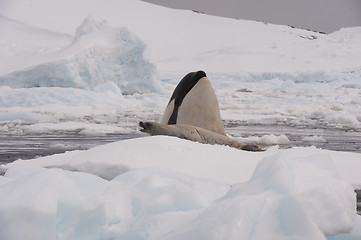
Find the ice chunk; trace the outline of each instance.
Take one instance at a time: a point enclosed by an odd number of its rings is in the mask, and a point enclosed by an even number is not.
[[[0,85],[16,88],[47,87],[69,87],[80,88],[90,90],[100,84],[110,81],[116,84],[121,89],[124,94],[128,94],[148,92],[156,92],[161,90],[161,84],[153,78],[154,66],[144,55],[146,44],[127,29],[118,27],[113,27],[105,22],[99,22],[88,16],[83,22],[79,28],[78,28],[72,43],[68,46],[51,54],[45,63],[40,64],[15,72],[0,76]]]
[[[326,139],[324,137],[320,136],[319,136],[313,135],[315,136],[304,137],[303,136],[302,141],[311,142],[326,142]]]

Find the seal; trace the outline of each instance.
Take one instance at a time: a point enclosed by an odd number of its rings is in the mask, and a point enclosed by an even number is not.
[[[173,125],[168,125],[160,123],[154,122],[144,122],[140,121],[139,125],[142,129],[139,131],[153,135],[163,135],[172,136],[197,142],[207,144],[216,145],[214,144],[229,146],[238,149],[248,151],[265,151],[254,145],[244,144],[236,140],[222,134],[216,133],[199,127],[188,125],[179,124]]]
[[[204,129],[224,135],[226,135],[222,122],[217,98],[213,88],[204,71],[199,71],[195,72],[191,72],[184,76],[175,89],[169,101],[164,113],[161,123],[171,125],[176,124],[180,124],[200,127]]]

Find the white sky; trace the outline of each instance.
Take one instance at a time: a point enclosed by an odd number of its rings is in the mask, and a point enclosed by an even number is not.
[[[144,0],[144,1],[175,8],[195,10],[214,15],[243,19],[256,20],[272,23],[285,25],[289,25],[307,29],[329,33],[337,30],[343,27],[361,26],[361,0],[221,0]]]

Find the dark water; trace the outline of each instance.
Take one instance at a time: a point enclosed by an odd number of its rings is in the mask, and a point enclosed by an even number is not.
[[[239,122],[224,122],[226,132],[235,137],[261,136],[271,134],[278,136],[283,134],[287,136],[290,141],[289,145],[280,146],[284,148],[298,146],[315,146],[318,148],[340,151],[356,152],[361,153],[361,129],[342,126],[294,126],[282,124],[267,125],[257,124],[252,125]],[[50,155],[72,150],[85,150],[92,147],[112,142],[144,136],[142,132],[135,132],[124,134],[94,135],[90,136],[68,131],[49,134],[31,135],[0,134],[0,164],[8,163],[20,159],[32,159],[37,157]],[[303,141],[304,137],[309,137],[311,136],[321,136],[327,141],[323,142],[316,142]]]
[[[284,148],[298,146],[305,147],[310,146],[314,146],[318,148],[338,151],[355,152],[361,153],[361,129],[345,126],[307,126],[277,125],[255,125],[243,124],[235,122],[229,122],[225,124],[226,132],[235,137],[261,136],[269,134],[273,134],[277,136],[285,134],[290,141],[290,145],[280,146]],[[321,136],[326,140],[325,142],[315,141],[304,141],[304,138],[311,137],[313,136]]]
[[[19,159],[25,160],[55,154],[62,153],[73,150],[86,150],[93,147],[117,141],[139,137],[144,136],[144,134],[140,133],[118,134],[111,134],[95,136],[90,136],[69,132],[64,133],[52,134],[30,135],[0,135],[0,164],[4,164],[12,162]]]
[[[357,195],[357,212],[360,216],[361,214],[361,190],[357,190],[355,191]]]

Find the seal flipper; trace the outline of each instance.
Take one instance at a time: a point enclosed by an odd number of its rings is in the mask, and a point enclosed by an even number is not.
[[[255,152],[264,151],[266,150],[262,149],[256,145],[248,144],[247,144],[243,146],[242,147],[241,149],[245,151],[251,151]]]

